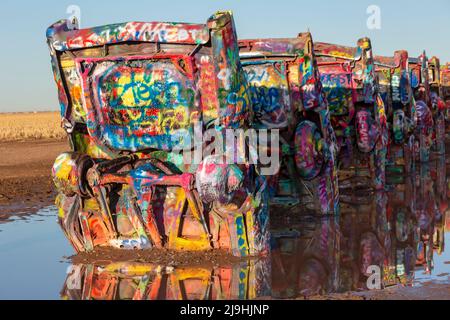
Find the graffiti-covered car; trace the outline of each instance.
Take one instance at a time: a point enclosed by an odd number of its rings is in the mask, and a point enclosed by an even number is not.
[[[240,64],[235,25],[230,12],[217,12],[204,24],[145,22],[133,22],[109,25],[80,30],[67,21],[60,21],[50,27],[47,32],[54,74],[59,94],[62,122],[70,140],[71,150],[58,157],[53,168],[53,177],[58,191],[59,223],[76,251],[90,251],[99,246],[129,249],[164,248],[175,250],[206,250],[217,248],[228,250],[237,256],[265,254],[269,248],[268,225],[268,205],[265,179],[257,174],[254,166],[247,162],[233,163],[224,160],[224,152],[216,149],[204,157],[201,149],[210,146],[209,140],[201,139],[208,132],[221,139],[226,129],[246,128],[248,122],[250,105],[245,76]],[[200,157],[192,156],[200,149]]]
[[[428,59],[425,52],[417,58],[409,57],[409,66],[411,85],[415,99],[417,120],[415,134],[418,139],[415,142],[415,146],[414,150],[416,159],[418,158],[421,162],[427,162],[430,158],[430,152],[433,144],[434,122],[431,106],[431,100],[428,67]]]
[[[391,173],[399,172],[401,174],[411,172],[414,162],[413,156],[414,138],[413,132],[415,124],[415,105],[411,88],[408,67],[408,51],[400,50],[395,52],[393,57],[377,56],[374,57],[375,65],[379,84],[380,94],[384,102],[388,122],[389,136],[389,145],[387,161],[387,168],[389,168]]]
[[[279,131],[281,145],[278,150],[272,144],[270,152],[280,154],[280,167],[269,177],[272,203],[284,205],[286,204],[309,203],[312,209],[323,214],[337,214],[339,210],[339,196],[336,161],[336,139],[331,125],[328,107],[322,91],[322,87],[315,58],[311,33],[302,33],[296,38],[239,40],[241,62],[246,73],[248,80],[253,111],[253,128]]]
[[[431,109],[432,111],[435,124],[434,128],[433,143],[434,151],[441,155],[445,154],[445,129],[446,107],[445,103],[443,99],[443,92],[441,84],[440,65],[440,59],[434,56],[429,59],[428,68],[429,77]]]
[[[448,63],[443,66],[441,66],[440,75],[441,83],[442,97],[446,106],[445,105],[446,111],[446,133],[450,132],[450,63]]]
[[[350,47],[319,42],[315,42],[315,50],[323,87],[328,103],[331,115],[331,121],[337,137],[340,152],[339,156],[341,160],[340,173],[345,171],[341,170],[354,168],[359,180],[363,177],[369,178],[365,185],[378,190],[383,189],[385,181],[385,161],[387,149],[387,138],[386,118],[383,100],[379,97],[371,43],[368,38],[363,38],[357,41],[357,47]],[[346,179],[339,179],[342,183]],[[351,179],[349,184],[354,185]]]

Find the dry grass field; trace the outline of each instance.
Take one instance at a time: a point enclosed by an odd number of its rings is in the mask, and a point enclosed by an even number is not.
[[[64,131],[60,126],[60,114],[57,112],[38,112],[36,113],[0,113],[0,142],[10,141],[27,140],[54,139],[63,139],[66,135]]]

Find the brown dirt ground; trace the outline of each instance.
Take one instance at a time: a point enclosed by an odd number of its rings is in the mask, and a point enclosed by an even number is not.
[[[370,291],[359,293],[352,294],[356,299],[358,298],[366,300],[450,300],[450,285],[446,284],[431,282],[423,282],[420,286],[412,287],[408,287],[396,286],[382,290],[378,290]]]
[[[55,159],[61,153],[68,150],[69,146],[67,141],[55,140],[44,140],[42,141],[0,142],[0,222],[7,220],[7,216],[12,214],[17,215],[28,213],[33,213],[41,208],[51,205],[54,201],[55,193],[51,177],[51,169]]]

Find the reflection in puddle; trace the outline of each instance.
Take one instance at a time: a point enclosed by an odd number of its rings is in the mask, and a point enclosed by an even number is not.
[[[272,296],[275,298],[292,298],[300,295],[305,296],[337,291],[339,285],[337,281],[338,277],[336,272],[339,268],[340,236],[339,228],[336,218],[313,221],[299,225],[291,226],[289,232],[275,231],[273,235],[273,241],[271,257],[272,265]]]
[[[421,166],[413,177],[403,178],[390,186],[387,192],[363,196],[357,193],[342,196],[341,214],[340,218],[318,220],[313,228],[303,222],[282,232],[273,234],[272,267],[272,297],[288,298],[384,288],[395,285],[414,286],[425,280],[448,280],[447,273],[450,269],[443,260],[450,255],[444,253],[447,200],[447,188],[445,170],[445,159]],[[435,264],[435,256],[439,257],[439,264]]]
[[[63,257],[72,254],[70,244],[65,241],[64,236],[57,227],[56,207],[50,207],[39,211],[37,215],[15,217],[12,221],[0,224],[0,300],[9,299],[58,299],[61,286],[65,278],[68,265]]]
[[[414,177],[389,177],[390,185],[385,193],[352,192],[342,195],[341,215],[337,218],[316,218],[296,215],[291,218],[272,220],[271,256],[263,259],[243,261],[225,265],[185,267],[165,267],[144,263],[131,263],[101,262],[94,265],[70,265],[64,280],[55,273],[63,276],[67,265],[59,262],[62,256],[72,254],[55,223],[55,207],[29,217],[27,225],[22,219],[1,225],[0,244],[0,259],[9,274],[0,275],[1,284],[0,296],[21,298],[25,291],[30,298],[52,298],[58,296],[65,299],[256,299],[264,297],[281,298],[292,298],[390,287],[395,285],[420,286],[429,280],[450,284],[450,252],[445,250],[445,243],[449,241],[450,213],[446,215],[448,203],[449,191],[445,159],[417,167]],[[21,289],[15,284],[25,271],[17,267],[31,262],[36,262],[36,267],[26,268],[26,272],[33,281],[23,282]],[[44,282],[48,292],[44,295],[42,289]]]
[[[257,261],[247,261],[235,265],[209,268],[201,267],[162,268],[148,263],[113,263],[103,267],[92,265],[74,265],[70,268],[68,276],[61,294],[63,299],[88,300],[159,300],[163,299],[174,300],[233,300],[254,299],[270,295],[270,264],[263,260]]]
[[[27,223],[32,219],[37,216],[45,216],[49,210],[49,209],[42,205],[32,205],[16,204],[8,205],[0,204],[0,233],[1,231],[1,225],[21,220]]]

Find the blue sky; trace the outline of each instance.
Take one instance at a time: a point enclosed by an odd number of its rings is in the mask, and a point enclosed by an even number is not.
[[[48,0],[33,1],[15,0],[1,0],[0,5],[0,35],[1,39],[0,52],[0,112],[57,110],[58,106],[56,89],[53,80],[45,38],[46,28],[52,23],[69,15],[65,12],[69,5],[78,5],[81,9],[81,22],[83,27],[128,21],[149,21],[204,22],[210,14],[217,10],[231,9],[234,13],[239,38],[268,37],[291,37],[309,28],[315,40],[348,45],[353,45],[359,37],[370,36],[376,54],[391,55],[396,49],[407,49],[412,56],[417,56],[425,48],[430,56],[437,55],[444,61],[450,61],[450,0],[429,0],[425,1],[409,0],[343,0],[339,1],[327,0],[306,1],[284,0],[157,0],[97,1],[77,0],[64,1]],[[366,10],[369,5],[378,5],[381,10],[381,30],[369,30],[366,25],[368,16]]]

